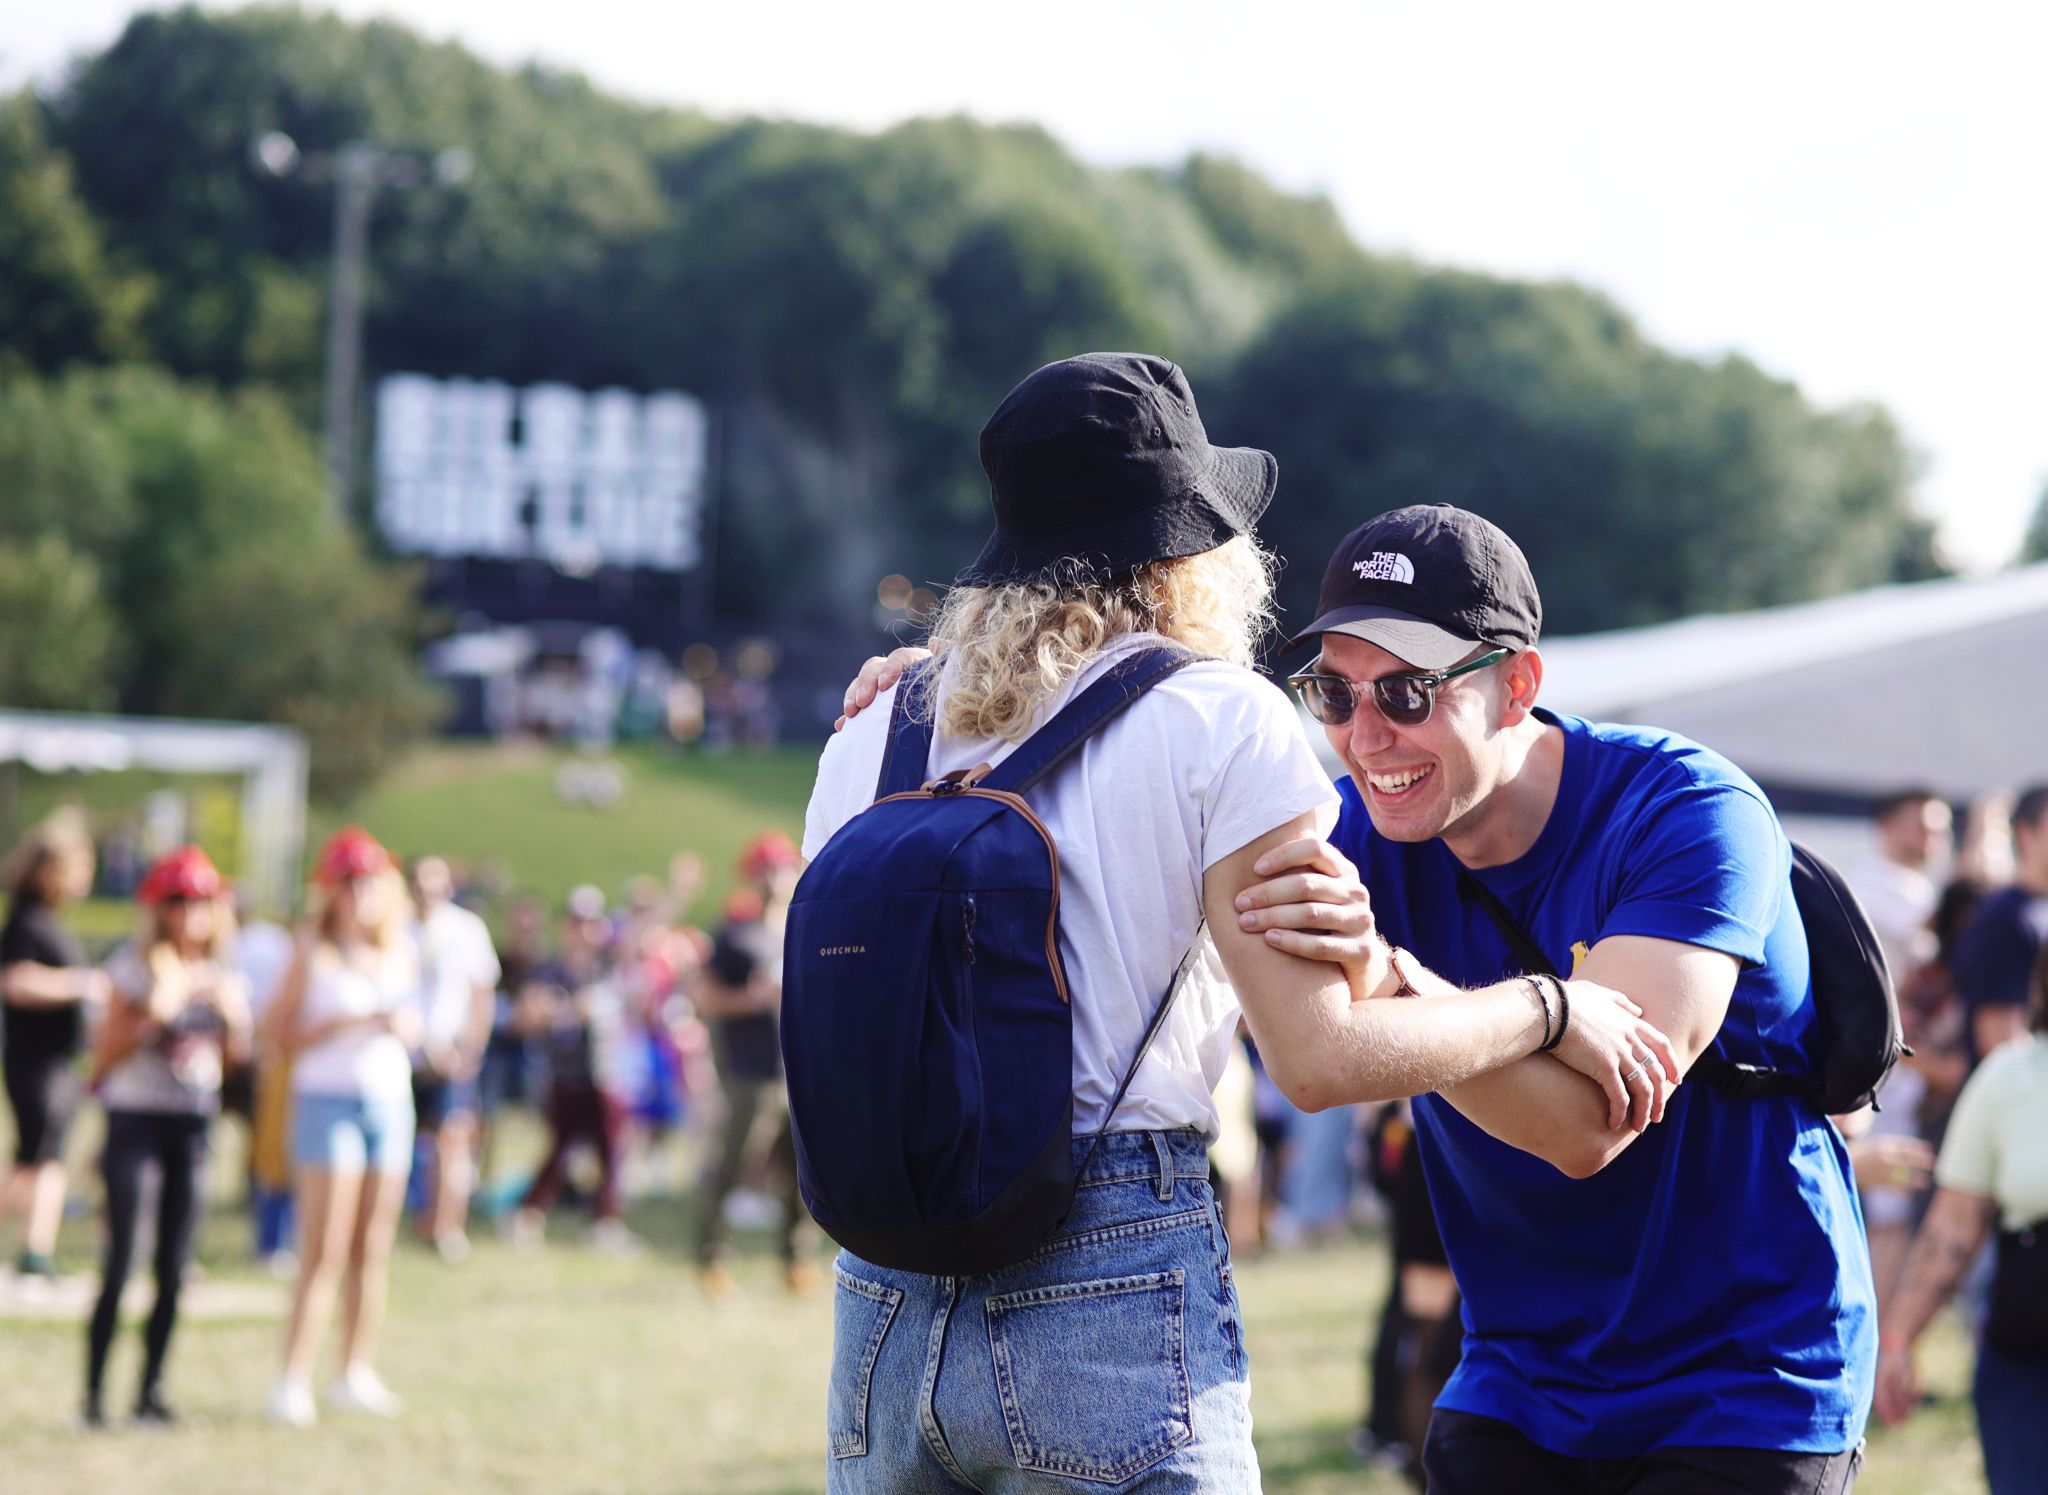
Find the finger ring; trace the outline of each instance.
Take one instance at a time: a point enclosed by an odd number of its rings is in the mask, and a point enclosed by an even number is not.
[[[1624,1086],[1630,1084],[1638,1076],[1644,1074],[1647,1068],[1647,1063],[1640,1063],[1624,1076]]]

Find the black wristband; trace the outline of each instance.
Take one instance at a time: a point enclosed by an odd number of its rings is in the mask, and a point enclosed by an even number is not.
[[[1563,981],[1553,975],[1547,978],[1555,991],[1559,1007],[1559,1017],[1555,1033],[1550,1036],[1541,1051],[1547,1052],[1555,1049],[1565,1036],[1569,1022],[1569,1000]]]
[[[1555,1021],[1555,1014],[1549,995],[1538,977],[1530,975],[1523,978],[1529,985],[1539,1004],[1544,1024],[1543,1037],[1536,1052],[1546,1052],[1551,1045],[1551,1037]]]

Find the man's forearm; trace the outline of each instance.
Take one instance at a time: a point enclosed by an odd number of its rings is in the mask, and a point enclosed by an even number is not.
[[[1608,1103],[1598,1084],[1548,1054],[1536,1054],[1452,1086],[1441,1087],[1439,1093],[1466,1118],[1499,1141],[1540,1158],[1576,1179],[1598,1171],[1638,1135],[1632,1128],[1610,1129]]]

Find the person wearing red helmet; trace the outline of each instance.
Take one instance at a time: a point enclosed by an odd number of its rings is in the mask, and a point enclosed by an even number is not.
[[[176,1420],[161,1394],[162,1376],[200,1209],[211,1119],[219,1110],[224,1063],[247,1054],[251,1024],[244,980],[227,957],[234,927],[226,883],[203,850],[186,845],[159,859],[137,889],[145,920],[139,938],[118,950],[107,967],[112,996],[93,1051],[97,1088],[108,1117],[101,1167],[105,1185],[106,1228],[101,1290],[89,1322],[84,1423],[102,1427],[104,1374],[138,1234],[145,1170],[155,1167],[160,1176],[154,1234],[157,1297],[145,1329],[146,1354],[135,1420],[162,1424]]]
[[[744,884],[729,899],[724,922],[695,984],[694,1003],[708,1030],[725,1108],[709,1150],[696,1213],[696,1251],[703,1290],[714,1299],[730,1292],[733,1284],[726,1262],[730,1234],[724,1207],[753,1159],[765,1158],[782,1204],[778,1243],[787,1286],[796,1293],[809,1289],[817,1274],[808,1249],[814,1230],[796,1187],[794,1148],[780,1056],[778,1027],[784,921],[802,862],[796,842],[777,829],[758,834],[743,850],[737,867]]]
[[[362,829],[353,826],[331,837],[315,864],[316,908],[299,938],[291,968],[266,1020],[276,1045],[292,1058],[293,1117],[291,1139],[302,1252],[286,1332],[283,1369],[268,1406],[273,1420],[304,1427],[316,1420],[310,1374],[337,1289],[347,1279],[340,1373],[327,1398],[331,1407],[392,1417],[403,1405],[375,1373],[373,1363],[384,1310],[388,1264],[412,1161],[414,1124],[410,1046],[418,1034],[417,967],[405,887],[387,851]]]

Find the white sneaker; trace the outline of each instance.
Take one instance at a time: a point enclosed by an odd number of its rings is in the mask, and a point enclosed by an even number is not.
[[[500,1231],[505,1243],[515,1249],[526,1250],[541,1247],[545,1242],[545,1217],[539,1210],[522,1207],[501,1219]]]
[[[587,1241],[595,1251],[614,1256],[629,1256],[638,1254],[643,1248],[643,1242],[618,1219],[604,1219],[595,1222],[588,1228]]]
[[[289,1426],[303,1428],[315,1425],[318,1415],[310,1387],[303,1383],[287,1379],[280,1379],[273,1388],[268,1401],[267,1414],[271,1421]]]
[[[387,1418],[399,1416],[404,1410],[404,1402],[387,1387],[368,1365],[356,1364],[348,1367],[327,1391],[326,1402],[331,1409],[344,1412],[357,1412]]]
[[[466,1233],[458,1229],[440,1233],[434,1238],[433,1248],[441,1261],[449,1265],[459,1265],[467,1261],[471,1254],[471,1243]]]

